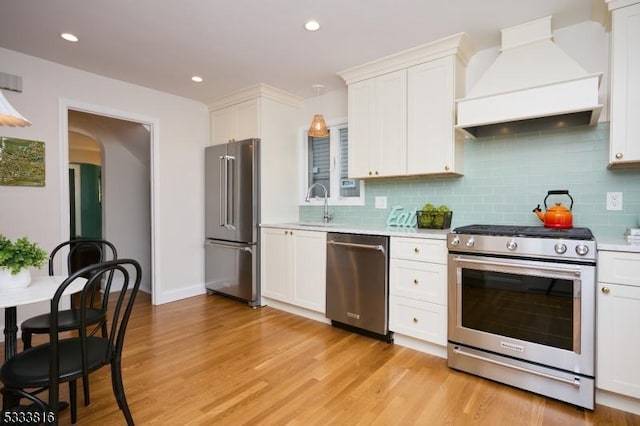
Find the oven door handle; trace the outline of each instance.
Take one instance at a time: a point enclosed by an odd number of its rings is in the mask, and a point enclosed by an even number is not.
[[[576,387],[580,387],[580,379],[576,377],[572,380],[532,370],[509,364],[499,361],[488,358],[463,351],[458,347],[454,347],[454,352],[459,355],[468,357],[495,364],[496,365],[536,375],[565,383],[572,385]]]
[[[483,265],[487,265],[503,267],[514,268],[521,268],[523,265],[517,265],[504,262],[500,262],[485,260],[480,260],[482,261],[467,258],[463,258],[458,256],[453,259],[457,262],[463,262],[472,264]],[[547,271],[551,272],[564,273],[573,273],[577,276],[581,276],[581,270],[579,267],[571,268],[563,268],[553,267],[541,265],[536,265],[534,269]]]

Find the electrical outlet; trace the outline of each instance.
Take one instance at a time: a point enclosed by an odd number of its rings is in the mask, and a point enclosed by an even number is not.
[[[385,196],[376,196],[375,199],[375,208],[378,209],[386,209],[387,207],[387,197]]]
[[[607,210],[623,210],[623,192],[607,192],[606,207]]]

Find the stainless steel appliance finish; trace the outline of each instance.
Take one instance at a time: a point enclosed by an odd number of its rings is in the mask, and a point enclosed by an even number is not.
[[[448,365],[453,368],[479,375],[590,409],[594,409],[595,387],[595,273],[596,257],[595,242],[590,231],[585,228],[558,230],[541,227],[478,226],[457,228],[448,235],[448,341]]]
[[[210,146],[205,149],[205,284],[208,292],[215,292],[245,301],[251,306],[260,304],[260,295],[258,271],[259,260],[258,227],[260,214],[259,173],[259,139],[248,139],[227,144]]]
[[[334,325],[391,341],[392,336],[388,329],[388,237],[356,234],[327,233],[326,315]]]

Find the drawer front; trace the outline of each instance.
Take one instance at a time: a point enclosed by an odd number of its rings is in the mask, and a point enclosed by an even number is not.
[[[411,299],[390,295],[389,312],[390,316],[389,325],[389,329],[397,333],[402,334],[426,341],[445,346],[447,342],[447,316],[446,307],[441,305],[418,301]]]
[[[605,251],[600,251],[598,255],[598,261],[597,265],[598,273],[598,281],[605,282],[640,286],[640,253]]]
[[[391,244],[390,257],[400,259],[446,264],[447,250],[446,245],[446,241],[442,240],[434,240],[413,238],[395,237],[391,237]]]
[[[391,259],[390,264],[390,294],[401,296],[443,305],[447,304],[446,265],[395,259]]]

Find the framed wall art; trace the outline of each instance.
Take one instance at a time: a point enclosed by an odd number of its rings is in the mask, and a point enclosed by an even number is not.
[[[45,186],[45,147],[44,142],[5,137],[0,137],[0,185],[11,186]]]

